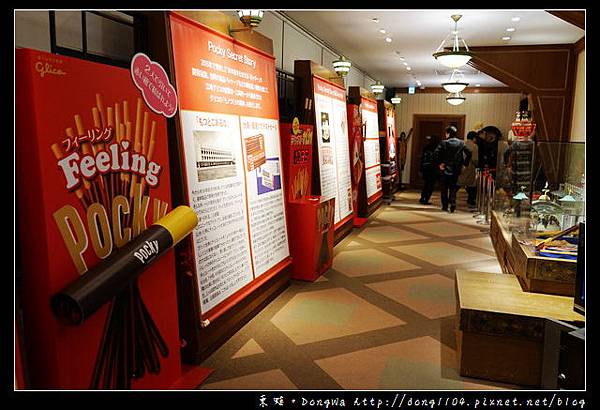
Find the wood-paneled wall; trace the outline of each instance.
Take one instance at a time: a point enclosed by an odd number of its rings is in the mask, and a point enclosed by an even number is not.
[[[491,125],[498,127],[506,137],[519,106],[521,95],[517,93],[501,94],[497,93],[489,94],[468,94],[465,102],[458,106],[452,106],[445,101],[446,94],[418,94],[398,94],[402,99],[401,103],[396,105],[397,133],[404,131],[407,133],[413,126],[413,114],[466,114],[466,131],[472,130],[477,123],[482,122],[484,126]],[[402,183],[410,183],[410,168],[412,141],[412,136],[409,142],[407,160],[402,177]]]
[[[556,45],[472,47],[474,57],[468,64],[506,84],[512,88],[531,95],[533,117],[537,124],[537,141],[568,141],[570,132],[571,124],[576,58],[573,44],[558,44]]]

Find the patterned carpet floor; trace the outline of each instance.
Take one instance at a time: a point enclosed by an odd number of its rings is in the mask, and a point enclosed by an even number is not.
[[[454,285],[455,269],[464,269],[501,274],[488,233],[488,226],[479,224],[466,207],[466,193],[461,190],[458,197],[458,210],[452,214],[440,210],[439,193],[432,198],[433,205],[426,206],[418,203],[419,192],[405,191],[396,194],[395,200],[390,205],[382,205],[362,228],[356,229],[335,247],[333,267],[314,283],[293,281],[289,287],[206,360],[201,365],[216,369],[199,389],[263,390],[320,389],[453,389],[510,389],[519,387],[462,377],[458,374],[456,353],[455,322],[456,303]]]

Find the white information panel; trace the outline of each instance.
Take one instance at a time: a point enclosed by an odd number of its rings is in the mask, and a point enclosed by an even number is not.
[[[317,77],[313,77],[317,138],[322,202],[335,197],[335,223],[339,222],[352,213],[352,193],[346,104],[346,94],[343,88]]]

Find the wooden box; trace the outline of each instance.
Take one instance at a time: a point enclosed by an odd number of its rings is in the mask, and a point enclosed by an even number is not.
[[[499,220],[498,214],[494,211],[491,213],[490,228],[490,237],[503,273],[508,274],[514,274],[514,269],[513,271],[514,264],[511,247],[511,234],[503,228]]]
[[[539,387],[541,380],[544,334],[546,318],[568,321],[583,321],[584,317],[573,311],[573,299],[569,297],[523,292],[515,275],[505,275],[457,270],[456,274],[458,363],[460,375],[519,385]]]
[[[537,256],[531,248],[520,243],[513,234],[512,241],[512,252],[514,259],[514,272],[525,291],[554,294],[568,296],[573,296],[575,291],[575,280],[577,263],[576,260],[559,259]]]

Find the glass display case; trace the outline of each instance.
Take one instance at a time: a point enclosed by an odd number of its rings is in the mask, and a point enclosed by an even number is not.
[[[527,138],[518,138],[510,144],[504,140],[499,142],[497,169],[493,207],[499,223],[505,231],[513,233],[520,242],[533,245],[544,239],[575,225],[585,219],[585,143],[545,142],[536,142]],[[566,243],[561,244],[567,247]]]

